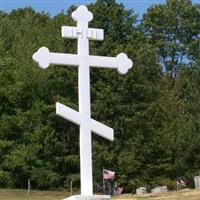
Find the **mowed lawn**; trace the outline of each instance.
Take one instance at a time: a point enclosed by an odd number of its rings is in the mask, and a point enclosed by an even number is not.
[[[0,189],[0,200],[61,200],[69,196],[69,193],[65,192],[45,191],[32,191],[29,197],[27,194],[27,191],[25,190],[4,189]],[[133,195],[127,194],[126,194],[112,198],[112,200],[200,200],[200,190],[190,190],[188,191],[168,192],[167,193],[157,194]]]
[[[157,194],[152,194],[136,195],[130,195],[128,194],[113,198],[113,200],[200,200],[200,190],[187,190],[183,191],[179,191],[169,192]]]
[[[30,196],[28,196],[27,191],[28,190],[24,190],[6,189],[0,189],[0,200],[61,200],[69,196],[69,193],[65,192],[49,191],[32,191],[30,192]]]

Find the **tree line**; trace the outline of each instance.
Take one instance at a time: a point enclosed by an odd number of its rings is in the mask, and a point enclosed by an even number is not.
[[[104,29],[105,37],[103,42],[90,41],[90,53],[94,55],[116,56],[119,52],[125,52],[133,60],[134,66],[125,76],[120,75],[114,70],[91,69],[91,89],[92,117],[97,120],[115,129],[115,139],[112,143],[93,134],[93,172],[95,188],[102,183],[102,169],[106,168],[116,172],[116,180],[118,184],[124,187],[125,191],[129,192],[140,186],[152,187],[159,185],[166,185],[171,189],[175,188],[177,176],[183,178],[189,187],[193,187],[193,176],[198,175],[200,170],[200,22],[200,4],[195,4],[190,0],[168,0],[164,3],[151,6],[141,18],[132,10],[127,9],[121,4],[117,3],[113,0],[97,0],[96,2],[87,6],[94,15],[94,19],[89,26]],[[64,11],[53,17],[43,12],[38,13],[30,7],[14,10],[9,13],[0,11],[0,154],[0,187],[25,188],[27,184],[27,179],[31,180],[32,188],[43,189],[68,188],[71,180],[78,189],[80,183],[79,164],[79,127],[55,115],[55,102],[60,102],[78,111],[78,103],[77,68],[62,66],[52,66],[46,70],[41,70],[32,59],[33,53],[42,46],[46,46],[53,52],[76,53],[76,41],[61,38],[61,25],[76,25],[71,18],[71,14],[77,7],[71,6],[66,12]]]

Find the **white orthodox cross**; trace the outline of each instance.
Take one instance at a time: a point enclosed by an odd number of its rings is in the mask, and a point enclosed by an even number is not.
[[[74,54],[52,53],[45,47],[40,48],[33,56],[33,60],[37,62],[41,68],[46,69],[50,64],[63,65],[68,65],[79,66],[78,88],[79,96],[79,112],[76,111],[58,102],[56,104],[56,114],[62,117],[75,123],[80,126],[80,151],[81,185],[81,195],[86,196],[93,196],[92,169],[92,161],[91,138],[91,131],[96,133],[101,136],[109,140],[113,141],[114,137],[114,133],[113,129],[91,118],[90,101],[90,66],[94,67],[115,68],[121,73],[124,74],[132,67],[132,62],[124,53],[120,53],[117,57],[111,57],[93,56],[89,55],[89,40],[104,40],[104,34],[103,29],[98,29],[88,28],[88,24],[93,18],[93,14],[88,11],[87,7],[83,6],[79,6],[78,9],[73,12],[72,15],[73,20],[77,22],[77,27],[73,27],[65,26],[62,27],[62,37],[67,38],[77,38],[78,42],[78,54]]]

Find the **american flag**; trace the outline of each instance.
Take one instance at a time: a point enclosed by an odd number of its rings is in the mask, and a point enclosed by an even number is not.
[[[114,194],[116,195],[120,195],[122,193],[123,189],[122,187],[118,187],[114,189]]]
[[[185,181],[181,180],[177,180],[177,186],[181,186],[185,187],[186,185]]]
[[[103,169],[103,179],[108,179],[106,180],[114,179],[115,173],[115,172],[109,170]]]

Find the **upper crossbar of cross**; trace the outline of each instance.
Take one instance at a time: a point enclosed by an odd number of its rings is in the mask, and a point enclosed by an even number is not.
[[[78,66],[80,63],[80,56],[75,54],[53,53],[49,52],[49,51],[46,47],[42,47],[33,55],[33,59],[37,62],[38,62],[39,66],[44,69],[48,67],[50,64],[63,65],[73,65]],[[132,66],[132,62],[131,60],[127,58],[126,54],[122,53],[121,53],[116,57],[94,56],[88,55],[89,57],[88,62],[89,60],[89,66],[94,67],[116,68],[117,69],[119,73],[125,74]],[[83,28],[77,27],[63,26],[62,29],[62,37],[65,38],[86,38],[89,40],[103,40],[104,38],[104,30],[102,29],[97,29],[85,27]],[[93,16],[91,12],[89,12],[85,6],[80,6],[77,10],[73,12],[72,17],[76,22],[83,24],[88,24],[93,18]]]

